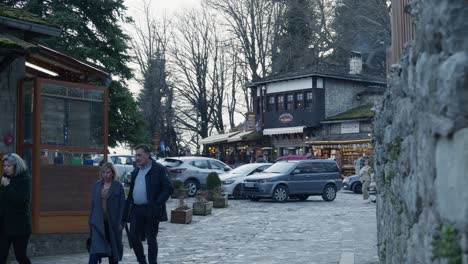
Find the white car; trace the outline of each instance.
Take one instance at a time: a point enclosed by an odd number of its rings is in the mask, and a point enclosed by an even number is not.
[[[107,162],[112,163],[116,167],[117,173],[117,179],[121,180],[123,182],[128,184],[131,179],[130,176],[131,173],[134,169],[133,163],[135,162],[135,157],[132,155],[109,154],[107,157],[108,157]],[[101,161],[102,161],[103,157],[103,155],[98,155],[94,160],[93,165],[98,166]]]
[[[252,163],[250,164],[246,164],[238,167],[227,173],[220,175],[220,178],[222,182],[222,189],[223,193],[233,197],[233,198],[238,199],[243,197],[242,190],[242,183],[245,177],[253,174],[258,172],[262,172],[266,169],[272,165],[272,163]]]

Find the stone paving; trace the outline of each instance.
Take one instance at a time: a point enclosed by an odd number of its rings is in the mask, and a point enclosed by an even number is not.
[[[191,263],[229,263],[236,264],[240,263],[271,264],[275,263],[340,264],[373,264],[378,263],[377,253],[376,222],[375,204],[363,202],[362,196],[341,190],[334,202],[325,202],[319,197],[312,197],[303,202],[293,200],[283,203],[275,203],[269,200],[254,202],[247,200],[230,200],[229,209],[213,209],[213,214],[208,216],[194,216],[192,223],[187,225],[162,223],[158,237],[159,247],[158,263],[178,264]],[[84,253],[74,255],[41,257],[32,259],[33,264],[74,264],[87,263],[88,255]],[[127,238],[124,236],[124,257],[122,263],[137,264],[132,250],[128,248]],[[168,204],[168,208],[174,208],[177,202],[172,199]],[[106,258],[102,263],[108,263]]]

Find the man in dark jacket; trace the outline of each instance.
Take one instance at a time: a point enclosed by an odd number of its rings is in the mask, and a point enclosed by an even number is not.
[[[141,144],[135,148],[135,155],[137,168],[132,172],[132,178],[124,212],[124,222],[130,222],[130,229],[129,238],[139,264],[157,264],[157,258],[158,248],[156,236],[157,237],[160,222],[168,220],[166,209],[166,202],[174,190],[166,170],[164,166],[155,162],[150,156],[150,150],[147,145]],[[146,236],[148,247],[148,263],[146,260],[142,240]]]

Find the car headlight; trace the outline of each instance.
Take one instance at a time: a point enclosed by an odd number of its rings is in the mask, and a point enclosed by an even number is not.
[[[276,180],[276,178],[271,178],[267,179],[263,179],[258,181],[259,183],[263,183],[272,182]]]
[[[228,185],[234,183],[236,180],[236,178],[231,178],[233,179],[228,179],[224,181],[223,182],[224,185]]]

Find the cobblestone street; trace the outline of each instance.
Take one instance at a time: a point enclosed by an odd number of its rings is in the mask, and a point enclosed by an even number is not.
[[[307,201],[301,202],[295,200],[284,203],[277,203],[267,200],[252,202],[248,200],[230,200],[229,209],[213,209],[213,214],[209,216],[194,216],[193,222],[187,225],[173,224],[166,222],[160,225],[160,231],[158,236],[159,248],[159,263],[254,263],[258,264],[269,263],[348,264],[352,263],[361,264],[378,263],[376,229],[375,204],[363,203],[362,196],[341,190],[334,202],[325,202],[319,197],[310,197]],[[43,257],[32,259],[33,264],[72,264],[87,263],[88,255],[85,253],[76,255]],[[137,264],[136,259],[128,245],[127,238],[124,236],[124,260],[120,263]],[[175,207],[176,201],[172,199],[168,204],[168,210]]]

